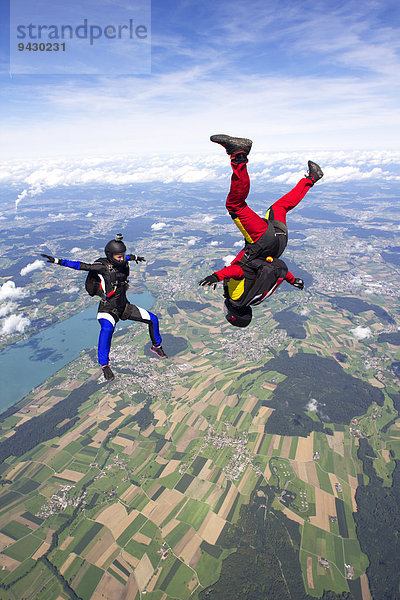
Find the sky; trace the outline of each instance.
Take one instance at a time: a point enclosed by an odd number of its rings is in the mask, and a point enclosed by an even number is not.
[[[258,0],[153,0],[146,47],[151,53],[151,71],[144,55],[142,73],[137,73],[139,57],[128,54],[133,46],[98,43],[97,63],[104,64],[104,73],[88,74],[10,74],[7,3],[2,4],[0,62],[0,160],[112,157],[130,154],[140,163],[141,157],[157,154],[172,157],[179,152],[198,157],[199,163],[214,153],[208,137],[216,132],[248,137],[254,140],[253,148],[262,152],[313,150],[344,152],[351,150],[399,150],[400,131],[400,5],[397,0],[360,1]],[[141,0],[96,0],[94,13],[92,0],[83,0],[75,7],[77,19],[89,18],[118,23],[145,7]],[[82,42],[80,59],[82,72],[94,66],[93,50]],[[47,5],[55,5],[57,0],[37,0],[32,6]],[[135,63],[132,74],[119,74]],[[11,0],[23,8],[25,0]]]

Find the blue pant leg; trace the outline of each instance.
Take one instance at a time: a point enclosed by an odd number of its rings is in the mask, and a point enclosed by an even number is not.
[[[162,338],[160,334],[159,327],[159,321],[157,316],[149,311],[148,312],[152,325],[152,330],[153,336],[155,343],[154,345],[159,346],[162,342]]]
[[[98,361],[101,366],[107,365],[109,361],[109,354],[111,346],[112,337],[115,327],[115,322],[111,315],[107,315],[107,318],[103,318],[98,315],[98,320],[101,327],[98,344]]]

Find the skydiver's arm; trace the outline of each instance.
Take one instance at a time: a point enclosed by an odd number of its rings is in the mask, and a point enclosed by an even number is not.
[[[302,290],[303,288],[304,290],[304,282],[303,280],[299,278],[295,278],[293,274],[291,274],[288,270],[288,272],[285,278],[286,281],[295,287]]]
[[[85,263],[81,261],[75,261],[63,259],[58,259],[48,255],[42,254],[43,258],[47,258],[47,262],[53,263],[70,268],[77,270],[90,271],[94,271],[99,273],[103,273],[107,271],[107,267],[101,263]]]
[[[237,255],[233,260],[230,265],[220,270],[215,273],[218,277],[219,281],[230,278],[234,278],[239,279],[243,277],[244,273],[243,269],[237,264],[241,259],[244,255],[245,249],[243,248]]]
[[[240,279],[244,276],[244,272],[242,268],[237,264],[233,264],[220,270],[214,273],[218,276],[219,281],[230,278]]]
[[[132,254],[130,255],[126,255],[126,260],[129,261],[134,261],[138,264],[140,262],[145,262],[145,258],[141,256],[137,256],[137,255]]]
[[[286,276],[284,280],[293,285],[295,281],[295,278],[293,274],[289,271],[288,271]]]

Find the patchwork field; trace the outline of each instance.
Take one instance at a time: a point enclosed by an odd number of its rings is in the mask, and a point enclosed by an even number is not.
[[[2,462],[0,501],[0,587],[5,600],[22,597],[25,588],[42,600],[41,581],[46,582],[46,600],[64,600],[65,592],[50,568],[50,564],[82,599],[148,600],[197,600],[201,591],[218,581],[224,560],[234,549],[224,546],[228,533],[241,517],[241,510],[263,486],[273,491],[270,504],[260,496],[265,511],[277,510],[291,520],[299,536],[299,559],[306,594],[319,598],[325,590],[349,592],[345,563],[352,566],[362,600],[370,600],[366,570],[368,562],[357,540],[353,515],[357,508],[355,497],[363,467],[357,457],[359,436],[367,436],[376,453],[376,471],[389,487],[395,458],[400,458],[400,430],[387,389],[396,389],[399,380],[381,365],[400,359],[398,347],[386,345],[377,346],[373,337],[360,342],[349,334],[354,315],[344,309],[333,308],[334,293],[301,295],[291,289],[273,296],[265,309],[256,306],[253,326],[243,331],[233,330],[223,319],[219,291],[206,293],[179,282],[194,276],[190,268],[195,256],[182,248],[175,248],[168,278],[157,276],[145,280],[155,297],[155,309],[166,332],[165,346],[171,357],[167,364],[149,356],[147,333],[133,324],[116,338],[112,358],[118,378],[105,386],[89,353],[31,392],[26,404],[2,422],[0,443],[11,440],[18,426],[24,426],[72,394],[82,392],[73,417],[61,416],[57,426],[66,432],[41,439],[19,457],[15,448]],[[297,386],[292,396],[291,379],[303,383],[303,374],[290,371],[298,355],[330,360],[345,373],[384,391],[385,403],[381,409],[373,402],[362,412],[339,422],[322,418],[310,401],[319,399]],[[361,327],[369,327],[375,337],[385,328],[372,310],[356,314]],[[301,336],[274,317],[289,306],[292,320],[300,316]],[[304,435],[287,433],[288,426],[301,429],[306,422],[308,429]],[[299,265],[312,271],[314,263],[302,254]],[[387,310],[395,312],[397,302],[389,296]],[[214,248],[215,259],[221,260],[226,250]],[[301,393],[307,399],[292,409]],[[340,266],[347,273],[347,261]]]

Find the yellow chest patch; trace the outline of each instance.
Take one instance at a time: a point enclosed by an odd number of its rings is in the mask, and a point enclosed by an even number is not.
[[[238,280],[231,278],[229,279],[227,283],[229,296],[232,300],[238,300],[242,295],[244,291],[245,280],[244,277],[242,279]]]

